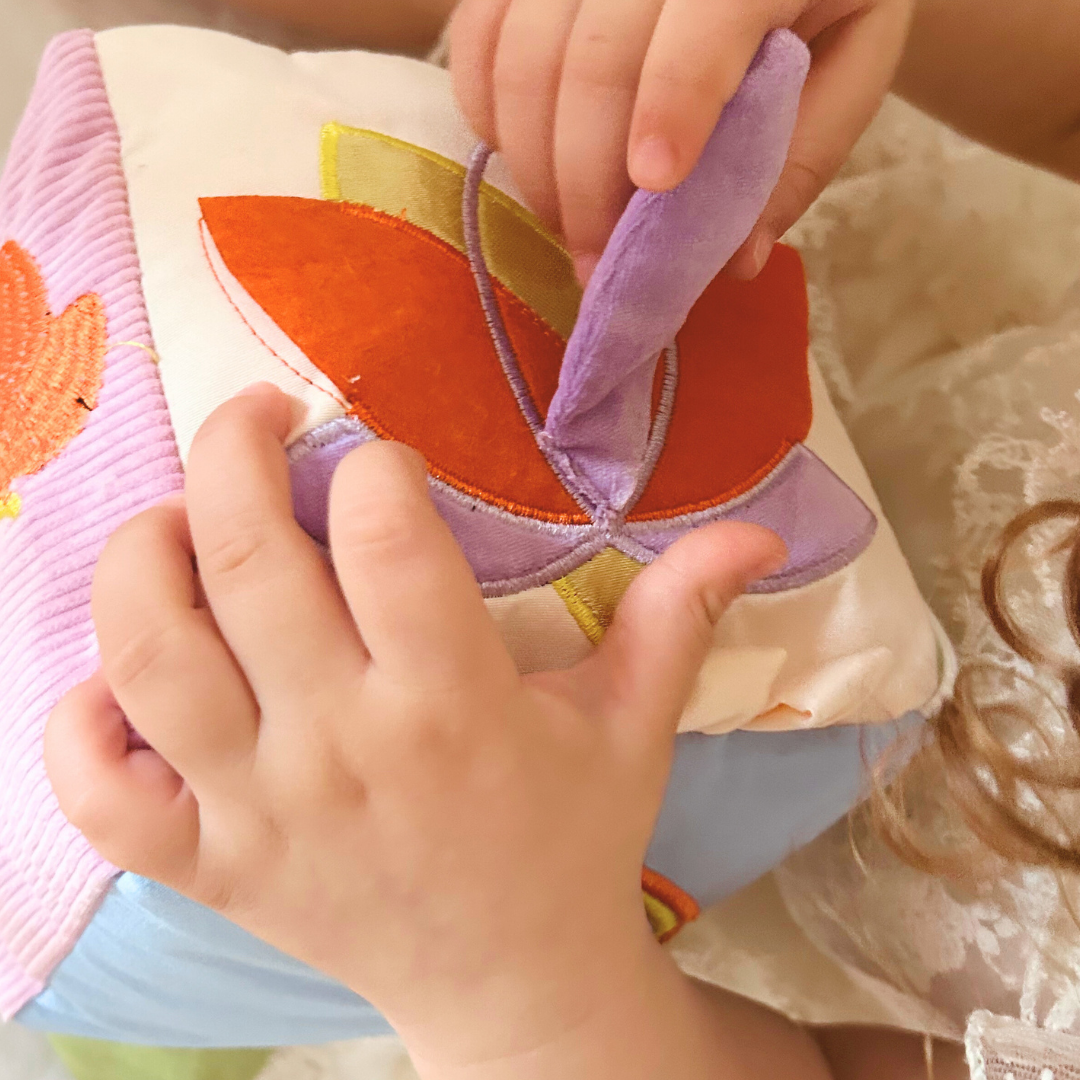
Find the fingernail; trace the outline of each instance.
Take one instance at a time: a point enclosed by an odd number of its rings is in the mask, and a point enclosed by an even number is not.
[[[754,230],[724,268],[725,275],[735,280],[750,281],[757,277],[769,260],[775,243],[766,232]]]
[[[252,397],[274,395],[279,398],[285,398],[288,404],[288,430],[293,432],[305,422],[308,416],[308,406],[303,400],[287,393],[274,383],[269,381],[260,381],[244,388],[237,393],[235,397]]]
[[[789,563],[789,554],[785,545],[781,542],[771,546],[767,553],[754,568],[751,573],[750,581],[758,581],[771,576],[784,568]]]
[[[573,263],[576,275],[579,282],[583,287],[587,285],[599,261],[599,256],[589,253],[582,253],[573,256]]]
[[[238,392],[235,396],[255,396],[264,395],[270,392],[282,392],[274,383],[267,381],[261,381],[250,385]]]
[[[631,177],[637,186],[650,190],[660,191],[669,189],[677,183],[678,158],[672,143],[663,136],[652,135],[639,142],[635,147],[631,156],[630,165]]]
[[[754,239],[751,246],[751,276],[756,277],[764,268],[771,256],[775,243],[774,239],[767,233],[762,231]]]

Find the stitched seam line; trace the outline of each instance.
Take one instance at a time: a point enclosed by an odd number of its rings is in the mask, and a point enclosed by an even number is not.
[[[428,469],[431,474],[462,493],[499,507],[512,514],[552,523],[567,525],[588,525],[591,521],[584,515],[576,515],[542,510],[514,502],[476,487],[462,480],[427,458]],[[400,442],[361,404],[355,403],[349,407],[348,413],[368,426],[382,439]]]
[[[633,524],[650,521],[662,521],[697,513],[719,506],[748,492],[768,476],[784,459],[791,451],[795,444],[785,439],[781,444],[778,452],[763,466],[741,483],[714,498],[694,504],[689,504],[669,510],[640,513],[631,512],[628,516],[628,521]]]
[[[306,383],[324,395],[344,409],[348,409],[348,403],[336,397],[296,368],[276,352],[251,324],[232,297],[218,273],[210,256],[205,234],[210,231],[203,217],[199,223],[200,242],[204,256],[211,273],[225,298],[236,313],[245,327],[264,348],[290,371]]]

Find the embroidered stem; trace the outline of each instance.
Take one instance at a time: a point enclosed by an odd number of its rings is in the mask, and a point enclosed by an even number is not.
[[[672,343],[663,353],[664,372],[658,409],[651,428],[647,445],[639,470],[634,490],[622,508],[623,513],[629,513],[640,498],[651,477],[664,446],[671,418],[678,381],[678,351],[676,343]]]
[[[550,452],[544,438],[544,425],[520,368],[501,313],[483,250],[479,218],[480,185],[493,149],[480,142],[470,156],[465,179],[462,203],[462,216],[466,250],[490,334],[502,367],[519,407],[543,455],[566,489],[591,518],[595,515],[596,501],[580,484],[574,472]]]
[[[471,154],[464,186],[462,210],[463,226],[467,253],[491,336],[502,367],[524,417],[535,437],[542,430],[543,424],[519,366],[503,320],[483,251],[479,220],[479,194],[481,181],[492,152],[491,148],[480,142]]]

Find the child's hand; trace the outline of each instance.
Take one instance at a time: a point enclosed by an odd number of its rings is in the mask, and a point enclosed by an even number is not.
[[[773,29],[791,28],[810,44],[814,56],[787,167],[759,224],[729,265],[730,272],[749,278],[762,268],[775,241],[797,220],[832,177],[881,102],[901,55],[914,0],[461,0],[451,27],[451,62],[456,90],[464,111],[479,135],[504,153],[514,177],[532,208],[553,227],[560,228],[583,281],[589,276],[635,185],[656,191],[673,187],[691,172],[727,101],[733,96],[765,35]]]
[[[139,515],[110,540],[96,572],[93,601],[103,672],[68,695],[50,718],[45,749],[50,775],[65,814],[111,862],[183,892],[353,987],[383,1009],[412,1045],[463,1061],[537,1045],[575,1027],[611,985],[629,984],[651,948],[640,895],[640,868],[665,786],[675,725],[722,611],[749,581],[779,566],[785,554],[773,534],[749,525],[717,524],[688,535],[635,581],[602,645],[575,670],[519,677],[463,556],[429,500],[422,460],[402,446],[377,441],[350,454],[334,478],[330,528],[335,574],[293,518],[282,439],[290,427],[289,399],[263,387],[224,404],[206,423],[191,448],[185,499]],[[124,713],[154,750],[128,748]]]

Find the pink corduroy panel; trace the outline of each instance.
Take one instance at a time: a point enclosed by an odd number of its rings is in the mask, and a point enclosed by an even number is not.
[[[0,1013],[7,1019],[36,994],[85,928],[116,871],[96,854],[62,816],[46,776],[42,756],[43,729],[50,710],[68,689],[94,672],[98,659],[90,612],[90,588],[94,565],[108,536],[125,520],[182,487],[182,472],[158,374],[148,349],[152,347],[121,159],[120,141],[91,32],[72,32],[53,41],[46,52],[34,92],[0,180],[0,243],[13,238],[35,258],[47,284],[52,312],[57,313],[86,292],[98,293],[106,307],[110,348],[99,402],[79,436],[40,472],[12,484],[23,500],[19,518],[0,523]]]

